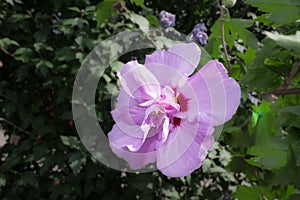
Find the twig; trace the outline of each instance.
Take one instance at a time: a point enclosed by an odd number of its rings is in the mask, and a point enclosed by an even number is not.
[[[6,169],[0,169],[0,172],[8,172],[18,175],[20,175],[20,173],[14,170]]]
[[[222,44],[224,51],[225,56],[227,65],[227,69],[229,72],[231,67],[230,62],[229,55],[227,51],[225,39],[225,35],[224,20],[224,13],[225,15],[224,11],[226,10],[225,6],[221,5],[220,7],[221,23],[221,38]]]
[[[285,95],[300,94],[300,88],[287,88],[292,84],[292,80],[296,75],[299,72],[300,68],[300,64],[298,64],[291,72],[289,77],[287,79],[284,84],[277,89],[274,90],[266,94],[283,95]]]
[[[25,133],[25,134],[29,135],[31,134],[27,131],[18,126],[11,122],[6,119],[0,117],[0,123],[1,121],[6,123],[10,125],[21,132]]]
[[[286,88],[280,89],[281,88],[277,89],[273,90],[275,91],[270,92],[270,94],[279,95],[287,95],[296,94],[300,94],[300,88]]]
[[[288,87],[290,84],[291,86],[292,80],[296,75],[298,72],[300,68],[300,64],[299,64],[291,71],[290,75],[286,81],[284,86],[287,87]]]
[[[127,13],[131,12],[127,9],[122,0],[118,0],[118,2],[121,6],[121,10],[123,10]]]
[[[151,37],[147,34],[145,34],[147,39],[152,43],[157,50],[158,50],[158,46],[157,45]]]
[[[126,8],[126,7],[122,0],[118,0],[117,3],[121,6],[120,10],[124,10],[127,14],[131,12]],[[153,40],[149,35],[145,34],[147,39],[154,45],[157,50],[158,48],[156,44]]]
[[[14,55],[6,50],[6,49],[0,47],[0,50],[4,52],[6,54],[14,58]]]
[[[268,200],[268,198],[264,195],[263,194],[263,199],[266,200]]]

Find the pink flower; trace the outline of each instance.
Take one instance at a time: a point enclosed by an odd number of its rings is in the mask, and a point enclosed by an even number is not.
[[[200,49],[195,43],[183,44],[176,44],[168,50],[155,51],[152,55],[147,55],[144,66],[135,61],[126,63],[118,75],[121,83],[121,87],[116,108],[111,112],[116,123],[108,135],[111,148],[115,154],[127,161],[131,169],[140,169],[151,163],[156,163],[157,168],[165,175],[173,177],[180,177],[188,175],[200,167],[208,152],[214,143],[213,133],[214,127],[222,124],[231,119],[237,109],[240,102],[241,94],[240,88],[237,82],[228,76],[227,71],[221,63],[215,60],[209,62],[198,71],[191,76],[200,61]]]

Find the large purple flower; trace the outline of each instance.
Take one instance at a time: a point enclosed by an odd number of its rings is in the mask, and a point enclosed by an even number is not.
[[[191,76],[200,61],[200,48],[195,43],[177,44],[167,50],[156,51],[151,55],[147,55],[144,66],[135,61],[126,63],[118,74],[121,83],[121,87],[116,108],[111,112],[116,123],[108,135],[111,147],[114,153],[128,162],[132,169],[139,169],[151,163],[156,163],[157,168],[165,175],[173,177],[186,176],[200,167],[214,141],[213,135],[214,127],[222,124],[229,120],[237,110],[241,95],[240,88],[236,81],[228,76],[227,72],[223,65],[215,60],[209,62],[197,72]]]

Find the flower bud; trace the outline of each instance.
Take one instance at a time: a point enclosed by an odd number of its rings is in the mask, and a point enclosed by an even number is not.
[[[204,23],[200,23],[196,25],[195,26],[193,32],[196,28],[197,29],[203,32],[207,32],[207,29]]]
[[[201,45],[203,46],[206,45],[208,37],[206,33],[207,29],[204,23],[200,23],[196,25],[195,24],[194,30],[193,28],[191,39],[195,40],[196,41]]]
[[[228,8],[230,8],[234,6],[236,4],[237,0],[222,0],[222,5],[223,5]]]
[[[199,44],[203,46],[207,44],[207,41],[208,37],[206,33],[201,31],[198,31],[194,33],[193,34],[192,38],[198,42],[199,42]]]
[[[160,12],[159,19],[161,26],[165,28],[168,27],[174,27],[175,25],[175,20],[176,16],[175,15],[170,13],[163,10],[163,11]]]

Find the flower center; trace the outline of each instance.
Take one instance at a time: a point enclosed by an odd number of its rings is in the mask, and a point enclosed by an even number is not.
[[[179,103],[182,98],[180,95],[176,96],[174,90],[168,86],[162,89],[161,94],[158,98],[141,104],[139,105],[148,107],[147,108],[145,113],[145,117],[142,123],[141,127],[144,133],[144,141],[148,137],[156,135],[159,140],[166,141],[169,133],[174,127],[180,126],[182,115],[182,109]]]

